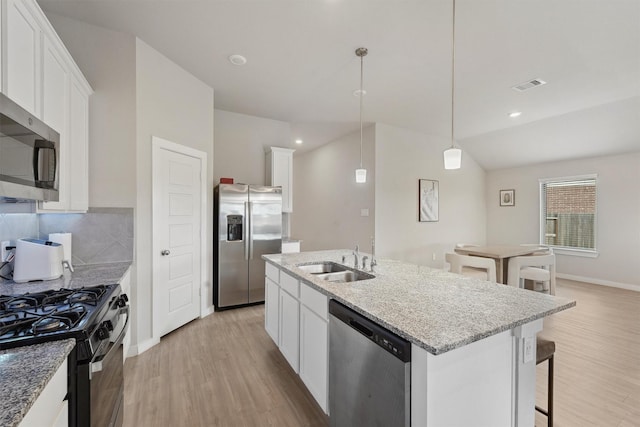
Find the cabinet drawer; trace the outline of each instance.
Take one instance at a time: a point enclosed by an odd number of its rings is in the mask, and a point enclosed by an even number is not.
[[[279,283],[279,275],[280,271],[277,267],[267,262],[265,264],[265,271],[266,277],[267,277],[277,284]]]
[[[300,288],[300,301],[311,310],[323,319],[328,321],[328,300],[327,296],[312,288],[304,283],[301,283]]]
[[[280,284],[281,288],[287,291],[291,295],[298,299],[299,296],[299,280],[291,276],[284,272],[281,272],[280,277]]]

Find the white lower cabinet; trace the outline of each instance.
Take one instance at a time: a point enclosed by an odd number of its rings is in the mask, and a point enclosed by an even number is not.
[[[276,344],[279,345],[279,310],[280,288],[274,281],[267,277],[265,280],[265,328],[267,332]]]
[[[68,403],[65,399],[67,392],[67,374],[68,370],[67,361],[65,360],[45,387],[33,404],[19,425],[19,427],[31,427],[36,426],[41,427],[50,426],[55,427],[64,426],[68,426]]]
[[[280,290],[279,325],[279,349],[296,373],[299,373],[299,304],[298,300],[282,289]]]
[[[328,397],[327,393],[328,367],[328,322],[305,306],[301,304],[300,313],[300,377],[325,413],[328,412]]]
[[[69,425],[69,417],[68,400],[64,400],[59,413],[52,426],[53,427],[68,427]]]
[[[305,283],[286,273],[267,263],[265,283],[265,329],[278,346],[281,353],[299,376],[325,413],[328,413],[328,297]]]

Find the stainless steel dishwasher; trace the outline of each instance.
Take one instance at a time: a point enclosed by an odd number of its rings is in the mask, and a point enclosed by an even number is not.
[[[391,427],[410,426],[410,410],[411,346],[409,342],[334,300],[329,301],[329,398],[330,426],[335,427]]]

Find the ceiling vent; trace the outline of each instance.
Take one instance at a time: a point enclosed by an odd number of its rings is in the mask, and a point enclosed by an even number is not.
[[[532,79],[532,80],[522,83],[512,87],[515,90],[521,92],[546,84],[546,82],[540,79]]]

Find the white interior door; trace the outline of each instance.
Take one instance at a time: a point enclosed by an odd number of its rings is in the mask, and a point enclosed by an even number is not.
[[[179,145],[156,144],[157,140],[164,141],[154,137],[153,174],[153,231],[153,253],[154,336],[160,337],[200,316],[201,263],[201,241],[204,237],[201,229],[203,196],[201,175],[204,164],[202,159],[173,150]]]

